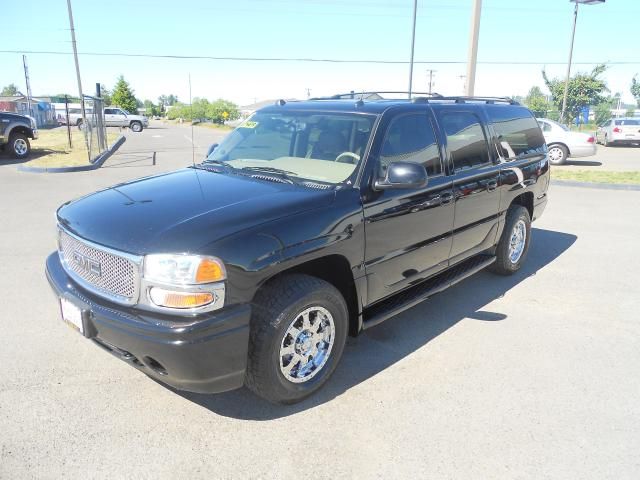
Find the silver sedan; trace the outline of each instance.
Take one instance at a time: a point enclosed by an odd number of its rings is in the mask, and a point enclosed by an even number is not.
[[[543,132],[548,148],[548,155],[550,163],[554,165],[562,165],[570,158],[591,156],[596,154],[597,148],[594,136],[585,133],[577,132],[571,132],[566,126],[552,120],[544,118],[539,118],[537,120]]]
[[[596,141],[607,146],[618,144],[640,144],[640,118],[616,118],[599,125],[596,134]]]

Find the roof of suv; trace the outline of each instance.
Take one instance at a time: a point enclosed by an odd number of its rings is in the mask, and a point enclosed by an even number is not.
[[[317,110],[337,112],[350,112],[378,114],[382,113],[390,107],[403,105],[416,104],[458,105],[462,103],[476,105],[491,104],[514,105],[520,105],[510,98],[488,97],[445,97],[435,94],[429,97],[425,96],[417,96],[410,99],[406,98],[402,99],[395,98],[389,99],[380,98],[374,99],[368,98],[360,99],[361,94],[346,94],[300,101],[289,101],[279,100],[275,104],[261,108],[261,112],[276,112],[284,109],[291,111]]]

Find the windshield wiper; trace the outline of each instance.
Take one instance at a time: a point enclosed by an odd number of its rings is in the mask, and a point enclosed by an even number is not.
[[[234,170],[234,167],[226,162],[217,160],[206,160],[199,164],[193,165],[193,168],[205,170],[215,172],[219,172],[215,168],[216,166],[220,166],[228,170]]]
[[[240,169],[246,171],[261,173],[274,174],[281,178],[286,180],[292,183],[298,183],[298,180],[291,177],[290,175],[298,175],[294,172],[289,171],[273,167],[263,166],[247,166]]]

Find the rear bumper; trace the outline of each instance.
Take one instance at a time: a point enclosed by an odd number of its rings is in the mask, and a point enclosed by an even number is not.
[[[81,309],[85,337],[89,338],[108,351],[157,380],[177,389],[201,393],[217,393],[241,387],[244,382],[247,357],[251,309],[249,305],[232,306],[211,314],[190,318],[148,313],[115,304],[84,291],[67,276],[55,252],[46,259],[46,276],[56,296],[65,298]]]
[[[591,144],[579,145],[573,145],[570,149],[570,153],[569,157],[572,158],[592,156],[597,153],[597,147],[595,143]]]

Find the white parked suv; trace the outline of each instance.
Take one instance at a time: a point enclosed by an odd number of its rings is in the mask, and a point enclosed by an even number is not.
[[[129,127],[133,132],[141,132],[143,129],[148,127],[148,118],[144,116],[131,114],[128,112],[118,107],[107,107],[104,109],[105,117],[105,126]],[[78,126],[78,128],[82,128],[82,115],[80,109],[72,109],[69,114],[69,124]],[[88,117],[92,116],[92,109],[89,108],[85,110]]]
[[[148,127],[148,118],[141,115],[133,115],[122,109],[117,107],[108,107],[104,109],[105,115],[105,122],[106,126],[130,127],[133,132],[141,132],[143,129]]]

